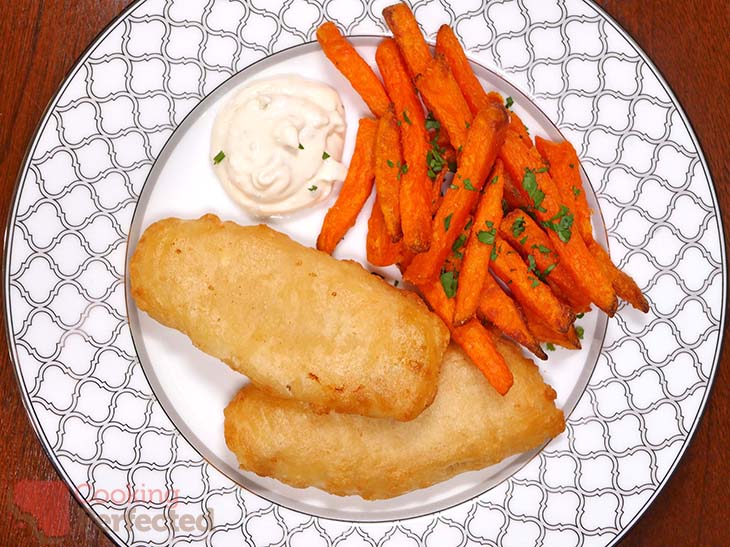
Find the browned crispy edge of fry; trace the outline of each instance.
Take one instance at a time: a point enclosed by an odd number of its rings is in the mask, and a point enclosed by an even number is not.
[[[619,297],[628,302],[635,308],[645,313],[649,311],[650,307],[646,298],[633,278],[617,267],[612,261],[606,250],[593,239],[588,245],[589,250],[602,266],[611,278],[613,286]]]
[[[524,312],[528,327],[536,339],[543,343],[555,344],[568,349],[581,349],[582,346],[574,325],[571,325],[567,332],[563,333],[557,331],[549,326],[539,317],[530,310],[523,310]]]
[[[425,71],[426,65],[431,58],[430,50],[423,36],[413,13],[408,5],[403,2],[386,7],[383,11],[383,16],[394,37],[408,68],[412,78]]]

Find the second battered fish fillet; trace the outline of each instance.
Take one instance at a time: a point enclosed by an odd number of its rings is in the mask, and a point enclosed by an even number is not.
[[[290,397],[342,412],[407,420],[415,418],[433,399],[437,388],[440,365],[449,337],[447,328],[416,295],[394,288],[352,261],[339,261],[322,252],[305,247],[266,226],[242,226],[207,215],[197,220],[166,219],[153,224],[144,232],[131,259],[129,271],[132,296],[139,308],[161,323],[184,332],[196,346],[249,377],[254,385],[271,395]]]
[[[440,482],[460,473],[494,464],[509,456],[535,448],[564,430],[564,416],[554,403],[556,393],[542,379],[536,366],[521,355],[519,348],[500,340],[498,346],[514,376],[514,385],[505,396],[500,396],[456,345],[450,346],[445,355],[436,400],[417,419],[406,423],[337,413],[319,414],[302,402],[272,398],[252,386],[243,387],[225,410],[225,437],[229,449],[236,454],[241,468],[263,476],[273,477],[294,487],[314,486],[336,495],[358,495],[366,499],[390,498]]]

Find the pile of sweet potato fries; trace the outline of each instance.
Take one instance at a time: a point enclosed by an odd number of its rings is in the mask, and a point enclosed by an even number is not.
[[[454,341],[460,345],[501,395],[512,386],[512,375],[495,346],[492,328],[514,340],[542,359],[547,358],[540,343],[580,349],[581,330],[573,322],[594,304],[611,317],[617,310],[617,295],[645,313],[650,307],[635,282],[612,263],[606,251],[594,240],[589,209],[575,149],[567,142],[551,142],[537,137],[533,142],[520,118],[510,109],[513,100],[483,89],[452,29],[445,24],[439,30],[433,55],[409,7],[402,3],[387,7],[382,13],[394,36],[379,43],[375,58],[383,82],[330,21],[319,26],[317,38],[326,56],[349,81],[376,117],[360,119],[352,162],[336,202],[326,215],[316,246],[329,254],[350,229],[375,185],[377,197],[368,223],[367,260],[377,266],[399,265],[405,280],[415,285],[428,304],[448,324]]]

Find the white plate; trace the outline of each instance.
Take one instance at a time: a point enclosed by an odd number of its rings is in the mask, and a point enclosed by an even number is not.
[[[207,544],[300,545],[463,545],[471,541],[521,545],[601,545],[615,542],[653,499],[680,458],[699,418],[716,367],[725,302],[725,258],[715,196],[702,155],[678,104],[644,55],[601,11],[586,3],[508,2],[481,5],[418,3],[415,14],[431,39],[442,22],[454,26],[485,85],[512,96],[532,132],[557,138],[559,130],[576,145],[593,188],[596,230],[618,263],[636,278],[652,304],[645,316],[624,305],[610,322],[596,312],[583,318],[587,342],[581,352],[557,351],[541,369],[569,418],[566,432],[542,449],[392,500],[374,502],[332,496],[315,489],[298,490],[238,470],[222,436],[222,409],[243,382],[242,377],[194,349],[184,336],[156,324],[125,299],[125,260],[142,229],[155,220],[171,215],[191,218],[210,211],[243,224],[253,222],[227,198],[210,169],[209,134],[215,113],[235,85],[271,74],[294,73],[334,84],[343,95],[349,126],[345,157],[351,153],[357,117],[367,114],[364,105],[311,41],[315,27],[325,19],[338,21],[368,60],[385,29],[378,13],[388,1],[366,7],[358,1],[314,3],[152,2],[137,2],[104,32],[79,62],[48,109],[21,173],[8,228],[5,278],[8,336],[26,406],[49,456],[89,512],[119,545],[172,542],[173,537]],[[311,246],[329,202],[272,225]],[[364,261],[364,215],[335,254]],[[180,516],[204,517],[187,532],[180,529]],[[142,513],[158,517],[151,526],[138,525]]]

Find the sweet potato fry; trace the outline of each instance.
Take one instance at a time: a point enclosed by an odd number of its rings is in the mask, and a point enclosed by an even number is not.
[[[607,253],[593,238],[591,219],[591,211],[588,204],[580,173],[578,156],[573,146],[567,141],[555,143],[536,136],[535,144],[536,148],[549,163],[549,172],[560,192],[563,200],[574,213],[576,225],[591,254],[597,261],[611,281],[613,288],[618,296],[627,301],[634,307],[644,312],[648,312],[649,308],[648,302],[633,279],[614,265]]]
[[[532,312],[525,310],[525,316],[529,330],[534,336],[538,340],[542,343],[548,343],[558,345],[570,349],[581,349],[581,343],[574,325],[571,325],[567,332],[563,333],[557,331],[548,326],[542,319]]]
[[[517,184],[515,185],[530,205],[536,216],[547,229],[548,235],[562,262],[570,272],[578,287],[600,308],[611,317],[617,309],[616,295],[609,278],[588,250],[582,238],[577,234],[573,238],[573,214],[568,207],[561,203],[560,195],[537,150],[529,147],[512,131],[508,131],[499,154],[506,168]]]
[[[382,84],[370,66],[339,31],[335,24],[331,22],[325,22],[317,28],[317,38],[326,56],[347,79],[355,90],[363,99],[373,113],[378,117],[386,113],[391,103]]]
[[[467,102],[471,112],[474,116],[491,102],[505,104],[501,94],[494,92],[486,93],[471,67],[465,53],[454,32],[448,25],[442,25],[438,30],[435,51],[445,59]]]
[[[431,193],[431,216],[435,215],[439,208],[443,199],[442,189],[447,169],[444,168],[437,174],[432,184]],[[429,226],[430,229],[430,223]]]
[[[480,298],[477,314],[480,319],[490,323],[506,336],[526,348],[542,360],[548,359],[538,341],[529,329],[521,309],[510,296],[506,294],[497,281],[488,273],[486,277]]]
[[[515,133],[526,146],[531,147],[533,146],[533,144],[526,126],[518,115],[514,111],[510,111],[510,117],[509,130]]]
[[[576,151],[569,142],[555,143],[536,136],[534,145],[541,155],[549,163],[549,172],[561,196],[562,201],[574,213],[574,223],[587,245],[593,240],[593,232],[591,222],[592,212],[588,205],[586,193],[583,186],[580,174],[580,164]]]
[[[385,84],[386,89],[394,104],[395,115],[398,120],[401,137],[403,157],[407,170],[402,174],[399,194],[401,219],[404,242],[413,252],[423,252],[429,248],[431,235],[431,207],[430,198],[431,182],[428,178],[426,160],[429,148],[423,110],[394,39],[387,38],[381,42],[376,51],[376,61]]]
[[[386,7],[383,11],[383,16],[393,35],[410,73],[411,78],[425,71],[426,66],[431,58],[431,54],[412,11],[406,3],[399,3]]]
[[[613,287],[619,297],[628,302],[635,308],[645,313],[649,311],[650,307],[648,302],[633,278],[614,265],[605,249],[594,240],[588,243],[588,248],[591,253],[602,266],[611,279]]]
[[[454,320],[454,325],[461,325],[473,317],[476,312],[481,296],[485,278],[488,274],[488,266],[496,235],[502,220],[502,198],[504,181],[502,161],[497,160],[494,169],[490,175],[482,194],[474,217],[472,227],[466,245],[462,267],[459,276],[459,284],[456,298]]]
[[[453,148],[458,152],[464,145],[473,116],[465,99],[451,71],[443,58],[437,57],[429,61],[424,72],[416,76],[415,81],[418,89],[429,108],[447,131]]]
[[[552,292],[523,261],[518,253],[502,238],[498,235],[496,239],[495,251],[490,264],[494,272],[508,287],[522,308],[531,312],[542,319],[545,323],[559,332],[567,332],[575,318],[573,312],[555,296]]]
[[[465,226],[467,218],[479,198],[479,193],[486,181],[504,137],[508,120],[505,109],[498,105],[491,105],[479,112],[472,125],[462,154],[458,171],[453,180],[453,187],[448,189],[433,222],[431,245],[428,251],[416,256],[405,273],[405,279],[417,285],[433,280],[451,249],[454,242]]]
[[[590,310],[590,298],[580,290],[570,273],[560,261],[558,254],[548,236],[531,217],[521,210],[515,209],[504,216],[499,228],[500,235],[518,251],[524,260],[528,262],[528,267],[532,265],[535,273],[548,284],[558,298],[565,301],[570,306],[574,313],[582,313]]]
[[[368,223],[368,230],[366,240],[367,261],[374,265],[383,267],[398,263],[401,258],[401,242],[393,243],[388,233],[384,218],[377,194]]]
[[[452,324],[454,304],[452,299],[448,299],[440,283],[436,281],[418,287],[428,303],[437,315],[449,326],[453,340],[462,347],[465,352],[482,372],[493,387],[502,395],[508,392],[513,382],[513,377],[502,356],[498,351],[491,335],[480,322],[473,318],[465,324],[457,327]]]
[[[393,112],[389,110],[378,121],[375,151],[375,184],[377,193],[387,229],[392,241],[397,243],[402,237],[400,203],[399,195],[402,175],[407,168],[403,161],[401,150],[400,135],[396,119]]]
[[[374,120],[369,118],[362,118],[359,122],[354,151],[346,177],[336,201],[326,214],[317,242],[317,249],[331,254],[339,242],[356,222],[359,213],[372,190],[375,173],[375,143],[378,123]]]

